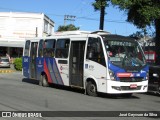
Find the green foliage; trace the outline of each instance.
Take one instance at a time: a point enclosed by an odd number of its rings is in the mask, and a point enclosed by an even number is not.
[[[117,6],[121,9],[119,10],[124,10],[127,14],[128,16],[127,21],[130,22],[131,22],[139,28],[145,28],[147,26],[151,26],[155,21],[155,19],[159,19],[160,17],[160,1],[158,0],[111,0],[113,5],[119,5]]]
[[[139,39],[143,38],[144,36],[143,31],[137,31],[137,32],[130,35],[129,36],[133,38],[138,40]]]
[[[107,7],[108,6],[107,1],[111,1],[109,0],[94,0],[96,1],[92,3],[93,8],[94,6],[95,11],[100,10],[102,6],[105,7]]]
[[[15,59],[13,64],[14,64],[16,70],[21,71],[22,69],[22,58],[17,58]]]
[[[74,26],[76,25],[70,24],[69,25],[63,26],[59,26],[57,31],[70,31],[79,30],[81,28]]]

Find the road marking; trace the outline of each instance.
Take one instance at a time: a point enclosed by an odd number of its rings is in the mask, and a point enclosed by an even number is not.
[[[10,73],[16,71],[14,70],[0,70],[0,73]]]

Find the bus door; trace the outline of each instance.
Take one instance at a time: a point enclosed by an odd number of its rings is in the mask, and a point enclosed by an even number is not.
[[[30,67],[30,73],[29,71],[30,75],[30,78],[36,78],[36,64],[37,50],[38,42],[31,42],[30,55],[30,65],[29,69]]]
[[[30,42],[31,44],[30,40],[28,40],[25,42],[25,46],[23,56],[23,74],[25,77],[29,77],[29,68],[30,64],[29,66],[30,62],[30,56],[29,58],[30,54],[30,51],[29,53],[30,49]]]
[[[102,92],[106,90],[106,85],[104,81],[102,79],[106,78],[107,73],[105,57],[104,56],[104,48],[101,46],[103,46],[101,40],[101,38],[97,36],[91,35],[93,36],[89,36],[87,46],[86,54],[86,58],[84,62],[85,66],[84,70],[85,76],[90,77],[92,77],[96,79],[98,84],[97,89]]]
[[[83,87],[83,73],[84,59],[85,43],[87,42],[83,41],[72,41],[71,44],[70,55],[69,62],[70,66],[69,64],[70,80],[70,85],[76,86]]]

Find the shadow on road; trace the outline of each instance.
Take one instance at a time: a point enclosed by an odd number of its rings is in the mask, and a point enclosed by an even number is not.
[[[23,78],[22,81],[23,82],[29,83],[32,84],[39,85],[39,81],[34,79]]]
[[[133,94],[132,96],[127,96],[120,94],[113,94],[115,95],[111,94],[113,95],[110,94],[98,93],[98,97],[102,98],[113,99],[140,99],[140,98]],[[52,88],[60,90],[65,90],[76,93],[79,94],[77,93],[83,94],[86,92],[84,91],[86,90],[77,88],[73,88],[66,86],[59,85],[55,84],[49,84],[49,87]],[[34,79],[23,78],[22,81],[23,82],[29,83],[30,84],[39,85],[39,81]]]
[[[49,88],[53,88],[61,90],[65,90],[73,92],[81,93],[84,94],[84,90],[76,88],[73,88],[66,86],[54,84],[49,84]],[[24,78],[23,77],[22,82],[25,82],[31,84],[39,85],[39,80],[32,79]]]
[[[160,94],[153,92],[148,92],[144,94],[152,96],[160,97]]]
[[[141,99],[139,97],[133,94],[130,96],[129,96],[122,94],[109,94],[99,93],[99,97],[103,98],[116,99]]]

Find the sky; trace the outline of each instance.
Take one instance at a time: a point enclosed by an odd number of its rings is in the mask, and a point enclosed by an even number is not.
[[[99,29],[99,19],[100,13],[99,11],[95,11],[92,5],[93,1],[95,0],[0,0],[0,12],[11,12],[9,11],[16,12],[28,12],[39,13],[43,13],[45,14],[55,22],[55,31],[57,30],[58,26],[63,25],[64,25],[64,17],[65,15],[69,15],[76,16],[74,21],[66,21],[66,24],[73,24],[77,27],[80,27],[80,30],[89,31],[95,31]],[[125,12],[121,11],[117,8],[110,5],[110,6],[106,8],[106,12],[104,26],[104,30],[109,32],[113,34],[125,35],[126,36],[130,35],[136,32],[136,31],[140,31],[137,27],[130,23],[126,22],[127,16]]]

